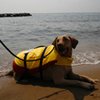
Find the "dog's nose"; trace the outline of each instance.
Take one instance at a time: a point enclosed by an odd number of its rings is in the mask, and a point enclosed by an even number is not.
[[[59,50],[59,51],[63,52],[64,50],[64,48],[63,44],[59,44],[57,45]]]
[[[63,45],[62,44],[58,44],[59,49],[61,47],[62,49]]]

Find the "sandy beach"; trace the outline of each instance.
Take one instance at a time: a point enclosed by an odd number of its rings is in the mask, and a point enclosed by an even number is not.
[[[46,83],[39,81],[34,81],[34,83],[30,84],[17,84],[13,78],[14,77],[12,77],[5,76],[0,78],[0,100],[100,100],[100,82],[99,82],[94,86],[96,86],[96,90],[91,91],[76,87],[57,87],[55,86],[51,83]],[[83,74],[89,76],[93,78],[98,79],[100,80],[100,64],[96,65],[81,65],[82,67],[78,66],[80,67],[75,67],[73,68],[76,73]]]

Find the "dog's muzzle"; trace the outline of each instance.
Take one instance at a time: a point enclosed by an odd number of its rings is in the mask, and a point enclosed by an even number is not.
[[[65,45],[61,44],[58,44],[57,47],[58,47],[58,51],[63,55],[65,55],[67,53],[68,49],[63,46]]]
[[[65,49],[63,45],[62,44],[58,44],[57,46],[59,51],[61,52],[65,51]]]

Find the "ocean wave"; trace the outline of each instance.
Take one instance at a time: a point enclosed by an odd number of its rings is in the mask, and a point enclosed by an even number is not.
[[[82,53],[83,52],[76,54],[73,55],[74,60],[73,65],[77,65],[86,64],[99,64],[100,62],[100,52],[92,52],[94,51],[88,52],[89,51]]]

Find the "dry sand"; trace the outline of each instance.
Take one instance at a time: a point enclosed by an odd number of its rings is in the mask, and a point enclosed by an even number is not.
[[[10,77],[5,76],[0,78],[0,100],[100,100],[100,83],[99,81],[96,85],[97,90],[95,90],[91,91],[76,87],[66,87],[60,88],[62,87],[56,87],[52,84],[50,83],[46,83],[39,81],[34,81],[34,83],[25,85],[26,84],[17,84],[13,78],[11,77]],[[77,73],[87,75],[93,78],[99,79],[100,81],[100,64],[96,65],[82,65],[82,67],[74,67],[74,71]]]

